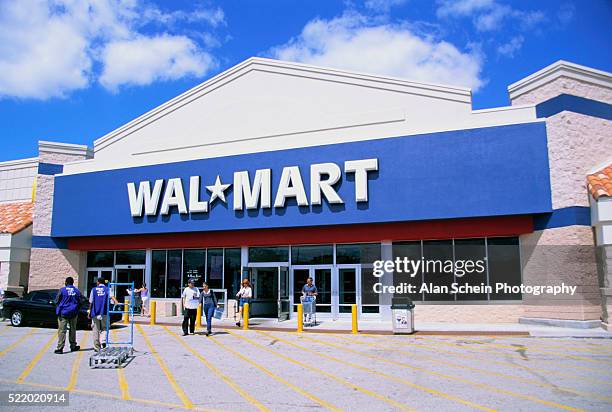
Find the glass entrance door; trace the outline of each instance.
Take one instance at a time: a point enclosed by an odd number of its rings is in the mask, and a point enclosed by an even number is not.
[[[87,298],[91,290],[91,289],[95,287],[97,283],[97,279],[100,277],[104,278],[106,282],[111,282],[113,278],[113,274],[114,270],[113,268],[87,268],[86,293]]]
[[[332,313],[332,279],[333,265],[322,265],[306,266],[296,265],[291,268],[293,285],[292,289],[293,311],[297,312],[297,306],[301,301],[302,289],[309,277],[313,278],[313,283],[317,288],[316,309],[317,313]]]
[[[361,312],[360,308],[361,304],[360,265],[339,265],[337,268],[337,288],[333,288],[338,292],[333,297],[333,310],[334,318],[350,316],[353,304],[357,304],[358,312],[359,314]]]
[[[137,289],[141,287],[144,281],[144,268],[132,268],[126,269],[122,268],[118,268],[116,271],[116,278],[115,282],[120,283],[129,283],[134,282],[134,287]],[[123,302],[126,296],[128,296],[128,291],[127,293],[128,286],[121,285],[116,287],[114,291],[115,296],[119,302]]]
[[[353,304],[357,304],[357,277],[355,268],[338,268],[339,294],[339,305],[338,309],[339,313],[351,313]]]
[[[316,311],[320,313],[332,313],[332,267],[327,267],[325,268],[313,268],[313,279],[317,288]]]

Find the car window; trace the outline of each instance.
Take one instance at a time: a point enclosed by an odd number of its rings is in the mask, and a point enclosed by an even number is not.
[[[31,300],[35,302],[42,302],[47,303],[52,299],[48,293],[44,292],[33,292],[32,298]]]

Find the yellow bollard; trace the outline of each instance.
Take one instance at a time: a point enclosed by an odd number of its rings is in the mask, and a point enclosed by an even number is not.
[[[130,298],[127,296],[126,296],[124,301],[125,305],[124,304],[123,323],[125,324],[129,324],[129,312]]]
[[[201,322],[202,318],[202,306],[200,303],[197,308],[195,328],[198,329],[202,326]]]
[[[297,304],[297,332],[303,332],[303,305],[301,304]]]
[[[249,304],[244,302],[242,315],[243,319],[243,329],[246,330],[248,329],[249,319]]]
[[[150,324],[151,326],[155,325],[156,321],[156,301],[150,301],[149,310],[150,320]]]
[[[357,334],[358,332],[358,327],[357,310],[357,306],[358,305],[354,304],[352,306],[352,332],[353,334]]]

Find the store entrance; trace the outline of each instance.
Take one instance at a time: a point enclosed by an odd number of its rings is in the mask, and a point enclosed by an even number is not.
[[[249,307],[249,317],[278,318],[279,322],[290,318],[290,300],[289,273],[288,266],[253,266],[249,267],[249,276],[253,289],[253,298]]]

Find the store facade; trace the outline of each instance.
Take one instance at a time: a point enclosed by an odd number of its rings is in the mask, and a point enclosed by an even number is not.
[[[388,319],[392,294],[376,293],[375,284],[390,286],[404,284],[443,286],[470,283],[486,286],[502,282],[513,285],[542,283],[545,276],[534,250],[543,245],[563,245],[587,260],[582,274],[561,279],[582,288],[572,302],[534,303],[514,291],[477,292],[458,295],[440,295],[427,290],[409,294],[418,303],[417,320],[514,322],[521,318],[555,318],[587,322],[597,319],[601,311],[594,252],[583,178],[610,155],[610,134],[589,141],[590,158],[562,149],[570,136],[553,122],[560,116],[577,116],[598,134],[609,129],[609,120],[596,111],[585,113],[565,102],[553,104],[568,81],[603,94],[609,103],[610,75],[588,69],[560,62],[509,88],[514,106],[473,112],[470,90],[425,84],[262,59],[249,59],[94,142],[93,151],[41,152],[36,193],[29,286],[34,289],[59,284],[68,273],[78,277],[79,287],[86,291],[97,277],[148,284],[153,298],[165,302],[176,302],[189,277],[218,289],[229,306],[241,279],[248,276],[254,285],[253,316],[291,318],[305,280],[311,276],[319,289],[318,312],[334,320],[348,315],[354,303],[363,318]],[[470,277],[455,273],[421,272],[411,277],[389,271],[374,277],[375,262],[406,257],[415,260],[436,259],[457,262],[468,259],[484,261],[483,272]],[[566,179],[568,164],[582,180]]]

